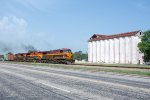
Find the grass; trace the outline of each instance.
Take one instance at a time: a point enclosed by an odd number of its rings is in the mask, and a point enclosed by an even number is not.
[[[86,71],[97,72],[103,72],[101,71],[106,72],[110,72],[122,74],[127,74],[132,75],[130,74],[135,75],[150,76],[150,70],[146,69],[147,70],[139,69],[124,68],[120,68],[106,67],[94,66],[90,66],[74,65],[68,65],[56,64],[40,63],[35,63],[19,62],[9,62],[7,63],[21,64],[30,65],[37,66],[41,66],[55,68],[61,68],[65,69],[78,70]]]
[[[138,64],[105,64],[91,63],[77,63],[75,64],[84,65],[85,64],[90,66],[91,65],[100,66],[113,67],[121,67],[119,66],[126,67],[131,67],[135,68],[133,67],[144,68],[150,68],[150,65]]]

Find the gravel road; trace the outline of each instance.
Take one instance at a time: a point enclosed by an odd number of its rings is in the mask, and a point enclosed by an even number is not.
[[[0,62],[0,100],[150,100],[150,77],[146,77],[127,75],[122,75],[110,73],[103,72],[99,72],[77,71],[64,69],[60,69],[48,67],[36,66],[28,65],[16,64],[4,63]]]

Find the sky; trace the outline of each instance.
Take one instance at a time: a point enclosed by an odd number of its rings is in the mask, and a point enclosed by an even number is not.
[[[0,53],[9,51],[17,53],[18,52],[26,52],[26,48],[32,46],[38,50],[49,50],[65,48],[70,48],[73,52],[80,51],[87,52],[88,44],[88,39],[94,34],[102,34],[107,35],[138,30],[146,31],[146,30],[150,29],[150,0],[0,0]]]

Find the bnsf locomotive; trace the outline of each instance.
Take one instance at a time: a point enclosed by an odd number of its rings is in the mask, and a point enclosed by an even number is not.
[[[74,63],[73,56],[73,54],[70,49],[65,48],[61,49],[48,51],[42,51],[36,52],[24,53],[12,54],[10,53],[6,55],[1,55],[0,58],[4,60],[12,61],[27,62],[34,62],[49,63],[54,63],[65,64],[69,64]]]

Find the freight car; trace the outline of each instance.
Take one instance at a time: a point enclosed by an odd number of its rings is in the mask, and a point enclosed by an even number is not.
[[[14,54],[10,53],[2,55],[0,55],[0,61],[14,61]]]
[[[7,56],[7,60],[10,61],[14,61],[14,54],[12,53],[8,53]]]
[[[0,55],[0,61],[4,61],[4,55]]]
[[[7,57],[10,59],[9,60],[13,61],[28,62],[34,62],[49,63],[54,63],[65,64],[69,64],[74,63],[73,56],[73,54],[70,49],[65,48],[61,49],[60,49],[48,51],[41,51],[37,52],[23,53],[19,53],[14,55],[12,54],[8,55],[11,56],[12,59],[9,58],[11,57]]]

